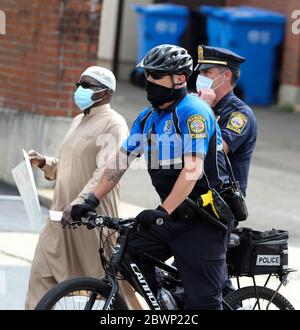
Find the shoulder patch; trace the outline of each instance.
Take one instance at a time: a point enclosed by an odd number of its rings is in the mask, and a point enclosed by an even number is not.
[[[240,112],[233,112],[230,117],[228,123],[227,122],[226,128],[231,130],[239,134],[241,134],[246,126],[248,121],[248,117],[244,114]]]
[[[187,124],[190,136],[193,138],[206,138],[207,136],[207,132],[206,121],[205,123],[206,118],[204,116],[200,115],[190,115],[187,120]]]

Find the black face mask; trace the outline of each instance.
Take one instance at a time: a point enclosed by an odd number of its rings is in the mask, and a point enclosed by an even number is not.
[[[187,94],[187,88],[185,87],[177,89],[172,88],[168,88],[151,82],[147,80],[146,81],[146,86],[147,98],[150,103],[151,103],[153,107],[158,107],[165,103],[175,101],[181,98]]]

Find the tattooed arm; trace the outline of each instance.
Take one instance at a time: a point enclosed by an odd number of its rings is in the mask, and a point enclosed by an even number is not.
[[[100,200],[106,195],[117,185],[121,178],[128,168],[133,159],[132,157],[128,157],[124,152],[118,151],[114,158],[109,161],[101,177],[99,182],[93,191],[96,197]]]

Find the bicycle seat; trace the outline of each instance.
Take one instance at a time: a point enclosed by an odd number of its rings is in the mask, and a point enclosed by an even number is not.
[[[236,246],[240,244],[240,237],[238,235],[231,233],[229,241],[228,248],[230,248]]]

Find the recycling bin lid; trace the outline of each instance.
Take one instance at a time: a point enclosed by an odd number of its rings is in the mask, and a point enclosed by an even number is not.
[[[131,8],[137,12],[139,13],[146,14],[160,14],[168,16],[188,16],[189,12],[188,8],[182,5],[164,4],[143,5],[135,4],[131,4]]]
[[[274,23],[279,23],[284,24],[286,19],[284,15],[278,13],[273,11],[248,6],[232,7],[220,7],[206,6],[202,6],[198,9],[206,15],[221,18],[228,21],[243,22],[251,22]]]

